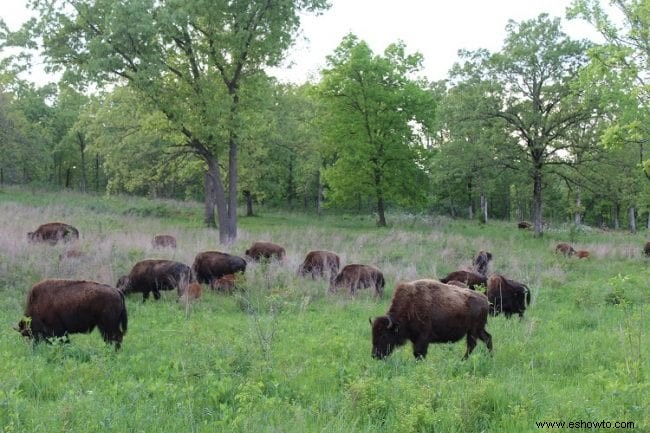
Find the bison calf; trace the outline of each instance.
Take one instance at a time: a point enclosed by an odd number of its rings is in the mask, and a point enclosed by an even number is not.
[[[243,258],[233,255],[216,251],[205,251],[197,254],[192,265],[192,269],[198,282],[212,285],[213,280],[218,279],[229,274],[235,274],[239,272],[244,273],[246,269],[247,263]]]
[[[139,292],[143,294],[143,301],[148,299],[150,292],[153,292],[154,299],[158,300],[161,296],[160,291],[176,289],[180,297],[185,292],[189,284],[194,281],[193,275],[189,266],[179,262],[168,260],[157,260],[144,260],[136,263],[133,267],[128,275],[120,277],[116,285],[118,289],[122,290],[125,294]]]
[[[383,291],[385,284],[385,280],[382,272],[374,266],[358,264],[351,264],[345,266],[334,279],[330,286],[330,292],[336,292],[340,288],[344,288],[348,290],[351,295],[355,295],[358,289],[369,288],[373,288],[377,297],[381,298],[383,295]]]
[[[522,318],[526,308],[530,303],[530,290],[526,285],[506,278],[501,275],[493,274],[489,279],[486,293],[490,304],[490,314],[495,316],[503,312],[508,319],[512,314],[517,314]]]
[[[556,245],[555,252],[563,254],[565,256],[571,256],[575,254],[576,252],[574,248],[570,245],[566,243],[560,243]]]
[[[339,271],[340,265],[340,258],[336,253],[329,251],[310,251],[306,256],[304,260],[298,268],[298,275],[303,276],[311,275],[313,279],[326,277],[324,276],[328,273],[330,281],[333,281]]]
[[[576,255],[579,259],[584,258],[589,258],[590,256],[590,255],[589,251],[585,250],[577,250],[576,253]]]
[[[466,359],[475,347],[477,338],[483,340],[489,351],[492,351],[492,337],[485,329],[489,309],[487,296],[471,290],[444,284],[435,280],[415,280],[417,281],[400,283],[396,288],[387,314],[371,320],[372,330],[372,356],[379,359],[386,358],[395,348],[404,344],[408,340],[412,341],[414,357],[419,358],[426,357],[429,343],[455,342],[466,336],[467,348],[463,359]]]
[[[451,281],[455,280],[463,283],[467,285],[470,289],[475,290],[480,286],[485,286],[487,283],[487,278],[486,276],[473,271],[463,270],[459,270],[450,273],[445,277],[439,280],[446,284]]]
[[[250,248],[245,251],[245,255],[249,257],[253,260],[258,261],[265,259],[268,260],[275,259],[281,261],[285,258],[285,249],[281,246],[277,244],[269,242],[255,242]]]
[[[89,333],[97,326],[105,342],[114,344],[116,349],[120,348],[124,336],[127,330],[127,313],[123,294],[115,288],[92,281],[62,280],[44,280],[32,287],[28,294],[24,317],[18,324],[18,331],[25,337],[34,338],[36,342],[53,337],[65,337],[73,333]]]
[[[492,254],[489,252],[481,250],[473,260],[473,269],[479,274],[486,276],[488,271],[489,263],[492,258]]]
[[[155,235],[152,241],[152,248],[170,248],[175,249],[177,246],[176,238],[171,235],[162,235],[158,234],[160,235]]]
[[[60,241],[67,242],[79,239],[79,233],[77,229],[69,224],[58,222],[53,222],[41,225],[33,232],[28,232],[27,237],[29,242],[46,242],[53,245]]]

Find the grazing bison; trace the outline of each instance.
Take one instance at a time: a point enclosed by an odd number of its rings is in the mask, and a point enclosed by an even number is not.
[[[205,251],[197,254],[193,263],[192,269],[199,283],[212,284],[213,279],[218,279],[229,274],[234,274],[238,272],[244,273],[246,269],[247,263],[243,258],[233,255],[216,251]]]
[[[473,267],[474,271],[484,276],[487,276],[488,267],[490,262],[492,258],[492,254],[489,252],[481,250],[473,260]]]
[[[441,283],[434,280],[415,280],[417,281],[400,283],[396,288],[387,314],[371,320],[372,330],[372,356],[379,359],[386,358],[395,348],[404,344],[409,339],[413,345],[413,353],[416,358],[425,358],[429,343],[455,342],[466,336],[467,342],[467,349],[462,359],[466,359],[476,346],[476,339],[484,341],[489,350],[492,351],[492,337],[485,329],[489,309],[487,297],[481,293]]]
[[[33,232],[28,232],[27,237],[29,242],[46,242],[53,245],[60,241],[67,242],[79,239],[79,233],[77,229],[71,225],[59,222],[53,222],[41,225]]]
[[[120,348],[124,335],[127,330],[127,313],[123,294],[115,288],[92,281],[60,280],[43,280],[31,288],[28,294],[24,317],[18,324],[18,331],[25,337],[34,338],[36,342],[53,337],[67,337],[73,333],[89,333],[97,326],[105,342],[114,344],[116,349]]]
[[[506,278],[501,275],[493,274],[489,279],[486,293],[490,304],[490,314],[495,316],[502,312],[509,318],[512,314],[518,314],[521,318],[526,308],[530,303],[530,290],[526,285]]]
[[[589,258],[590,256],[590,255],[589,251],[585,250],[578,250],[577,249],[576,254],[579,259],[582,258]]]
[[[650,257],[650,241],[649,241],[645,244],[643,252],[644,254],[645,255]]]
[[[155,235],[152,241],[152,248],[171,248],[175,249],[177,247],[176,238],[171,235],[162,235],[158,234],[160,235]]]
[[[285,256],[285,250],[282,246],[269,242],[255,242],[250,248],[245,251],[245,255],[249,257],[253,260],[258,261],[264,259],[268,260],[275,259],[282,261]]]
[[[576,253],[575,249],[572,246],[567,243],[560,243],[556,245],[555,251],[556,253],[560,253],[564,255],[565,256],[571,256],[575,254]]]
[[[157,300],[161,298],[160,291],[177,289],[177,292],[180,297],[186,291],[189,284],[195,280],[191,268],[185,264],[176,261],[166,260],[151,259],[137,262],[133,267],[128,275],[120,277],[116,285],[118,289],[122,290],[126,294],[130,293],[141,292],[143,295],[143,301],[147,300],[150,292],[153,292],[154,298]]]
[[[524,221],[519,221],[517,225],[518,228],[521,229],[530,229],[532,228],[532,224],[530,222]]]
[[[351,264],[345,266],[334,279],[330,285],[330,292],[336,292],[340,288],[345,288],[349,290],[350,294],[354,295],[358,289],[369,288],[374,288],[375,295],[380,298],[383,296],[383,291],[385,284],[383,273],[378,268],[369,265],[355,264]]]
[[[340,262],[340,258],[336,253],[328,251],[310,251],[306,256],[303,262],[298,269],[298,274],[303,277],[309,275],[314,279],[325,277],[327,273],[331,282],[339,272]]]
[[[487,283],[487,278],[486,276],[473,271],[465,270],[459,270],[450,273],[444,278],[440,279],[441,282],[446,284],[453,280],[461,282],[467,285],[470,289],[475,290],[481,285],[485,286]]]
[[[200,284],[196,282],[191,282],[188,286],[184,293],[182,293],[178,301],[187,303],[200,298],[202,294],[202,288]]]

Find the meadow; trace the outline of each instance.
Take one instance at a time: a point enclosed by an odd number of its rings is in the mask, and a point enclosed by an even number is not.
[[[389,228],[377,228],[371,216],[329,214],[318,219],[315,215],[261,210],[259,216],[239,219],[239,237],[233,245],[219,246],[217,231],[203,228],[201,204],[119,197],[97,197],[5,187],[0,192],[0,382],[0,433],[113,432],[527,432],[565,429],[537,428],[536,421],[577,421],[634,422],[633,429],[580,428],[576,431],[650,431],[649,291],[650,269],[641,252],[647,233],[633,234],[564,225],[550,226],[542,239],[533,239],[531,231],[517,230],[515,222],[478,222],[427,215],[389,214]],[[240,255],[256,239],[281,243],[288,253],[284,263],[248,264],[244,286],[233,294],[215,293],[204,287],[203,298],[189,305],[177,302],[175,292],[163,292],[162,300],[144,302],[138,293],[128,298],[129,329],[120,352],[103,343],[98,332],[71,335],[71,342],[34,345],[12,330],[23,314],[26,292],[43,278],[89,279],[112,284],[137,261],[146,258],[168,258],[191,264],[198,251],[219,250]],[[369,318],[386,313],[396,281],[441,277],[453,270],[470,266],[472,257],[480,248],[493,252],[492,270],[529,285],[533,299],[523,318],[490,317],[487,328],[494,340],[492,357],[481,342],[467,361],[461,361],[466,343],[430,345],[427,359],[415,361],[409,343],[382,362],[372,359]],[[366,291],[353,298],[345,293],[327,294],[327,282],[296,277],[296,268],[311,249],[336,250],[344,263],[368,263],[381,268],[387,280],[386,292],[380,301]],[[81,238],[74,247],[85,253],[81,258],[58,259],[68,246],[27,244],[26,233],[47,221],[64,221],[80,229]],[[592,253],[587,260],[554,255],[554,245],[562,240]],[[152,250],[150,242],[156,233],[170,233],[178,238],[178,249]]]

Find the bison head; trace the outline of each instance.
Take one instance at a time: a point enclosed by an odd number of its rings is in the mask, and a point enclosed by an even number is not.
[[[123,293],[129,293],[130,291],[130,279],[128,275],[123,275],[118,279],[116,284],[116,288]]]
[[[371,319],[372,331],[372,356],[377,359],[382,359],[390,355],[394,348],[404,343],[404,339],[399,337],[399,326],[388,316],[381,316],[372,321]]]
[[[19,322],[17,327],[13,328],[17,331],[24,337],[27,337],[32,338],[33,336],[31,326],[31,318],[29,317],[23,317]]]

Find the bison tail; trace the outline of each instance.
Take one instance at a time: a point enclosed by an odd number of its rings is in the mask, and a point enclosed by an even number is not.
[[[526,304],[527,306],[530,305],[531,299],[531,293],[529,288],[525,285],[523,285],[524,288],[526,292]]]
[[[128,319],[125,301],[124,294],[123,292],[120,292],[121,297],[122,301],[122,308],[120,312],[119,321],[119,326],[122,333],[122,335],[126,334],[128,327]]]

